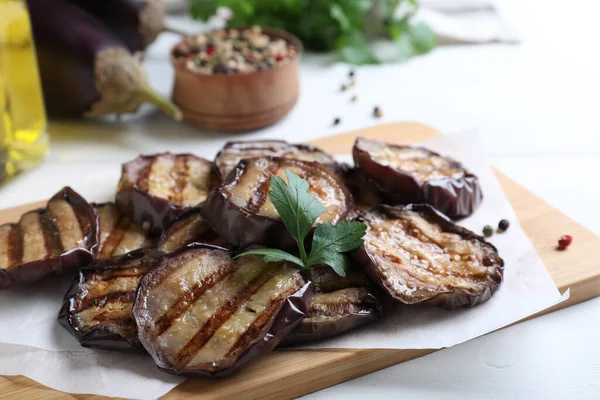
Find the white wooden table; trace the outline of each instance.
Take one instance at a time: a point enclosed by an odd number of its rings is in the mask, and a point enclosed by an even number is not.
[[[600,235],[600,196],[598,172],[600,168],[600,52],[596,39],[600,37],[599,2],[581,0],[570,2],[532,0],[524,1],[502,1],[507,18],[522,34],[525,42],[520,46],[479,46],[440,48],[431,54],[402,65],[395,64],[357,68],[357,90],[341,94],[337,91],[349,68],[343,65],[329,65],[325,57],[306,57],[302,66],[302,94],[299,104],[283,122],[260,132],[245,134],[241,138],[281,138],[296,142],[380,123],[405,120],[427,123],[446,133],[476,128],[482,135],[491,162],[502,171],[590,229]],[[306,396],[313,399],[414,398],[553,399],[600,398],[600,298],[355,380]],[[116,183],[120,163],[141,153],[164,151],[191,151],[210,158],[229,135],[201,132],[189,127],[175,124],[147,108],[143,116],[125,120],[127,124],[51,124],[52,153],[42,166],[14,180],[0,189],[0,208],[48,197],[62,185],[69,184],[91,199],[100,200],[108,195],[105,187],[99,187],[94,182],[110,179]],[[170,91],[172,72],[164,57],[176,37],[166,34],[152,48],[145,62],[152,84],[165,94]],[[385,114],[379,121],[372,118],[371,111],[376,104]],[[341,117],[341,124],[334,128],[331,123],[335,117]],[[358,94],[357,104],[351,104],[348,97]]]

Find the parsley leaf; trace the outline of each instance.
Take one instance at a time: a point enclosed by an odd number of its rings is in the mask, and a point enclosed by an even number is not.
[[[288,261],[293,263],[299,266],[304,268],[303,262],[298,258],[284,251],[278,249],[262,248],[247,251],[240,254],[233,258],[237,258],[246,255],[250,255],[254,254],[259,255],[264,255],[264,262],[273,262]]]
[[[330,222],[318,224],[315,229],[310,254],[307,255],[305,247],[305,239],[318,217],[328,209],[308,191],[309,187],[308,183],[289,170],[285,170],[288,182],[276,175],[271,178],[271,187],[269,195],[271,201],[280,215],[285,226],[297,242],[300,258],[281,250],[264,248],[247,251],[236,257],[251,254],[263,255],[265,262],[271,262],[288,261],[306,269],[323,264],[331,266],[338,275],[345,276],[349,266],[349,260],[344,253],[361,246],[363,242],[362,238],[366,232],[366,225],[358,222],[342,221],[335,225]]]
[[[286,169],[287,183],[280,177],[274,175],[271,179],[271,189],[269,192],[269,197],[281,217],[283,222],[291,235],[295,240],[299,247],[302,260],[305,265],[307,261],[307,257],[304,248],[304,241],[317,218],[327,209],[313,195],[308,192],[309,187],[308,182],[302,179],[291,171]]]

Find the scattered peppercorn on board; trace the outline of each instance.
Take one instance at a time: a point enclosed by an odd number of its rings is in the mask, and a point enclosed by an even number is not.
[[[254,362],[252,366],[229,378],[220,380],[189,379],[163,397],[165,399],[211,399],[220,398],[235,399],[239,398],[272,399],[294,398],[315,391],[403,362],[428,354],[436,350],[417,350],[337,349],[333,350],[314,350],[276,351]],[[561,292],[571,287],[571,294],[568,300],[535,316],[573,305],[600,295],[600,271],[592,262],[600,242],[600,238],[581,226],[502,174],[497,172],[497,176],[510,200],[524,230],[530,238]],[[316,140],[310,143],[334,154],[348,154],[356,135],[392,143],[409,144],[426,140],[440,134],[432,128],[417,123],[395,123]],[[5,397],[57,399],[92,398],[99,400],[100,396],[75,396],[53,390],[22,376],[0,377],[0,393]],[[0,211],[0,223],[15,221],[22,213],[46,203],[41,202]],[[576,239],[567,251],[556,251],[558,235],[566,232]]]

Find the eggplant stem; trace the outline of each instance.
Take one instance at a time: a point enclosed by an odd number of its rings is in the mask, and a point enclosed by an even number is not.
[[[162,29],[162,32],[168,32],[176,34],[182,36],[189,36],[190,34],[175,28],[168,26],[164,25]]]
[[[146,86],[139,88],[138,93],[139,98],[143,101],[154,105],[174,120],[178,121],[182,121],[182,114],[179,108],[175,104],[149,87]]]

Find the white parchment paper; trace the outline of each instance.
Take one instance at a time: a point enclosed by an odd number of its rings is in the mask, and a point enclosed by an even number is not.
[[[500,219],[505,218],[511,222],[510,230],[502,234],[495,234],[490,240],[498,249],[505,262],[504,282],[498,292],[487,302],[474,308],[450,311],[426,306],[396,306],[389,310],[380,323],[361,328],[339,337],[303,347],[310,348],[440,348],[454,345],[498,329],[554,305],[562,299],[560,294],[531,243],[521,228],[509,203],[484,156],[475,134],[456,134],[437,137],[425,143],[427,147],[460,160],[481,179],[484,195],[483,203],[473,216],[459,223],[479,233],[485,224],[496,226]],[[63,297],[72,277],[62,276],[50,278],[32,285],[0,291],[0,375],[25,375],[48,386],[71,393],[89,393],[121,397],[156,398],[174,387],[183,380],[158,371],[149,356],[83,349],[73,337],[56,323],[56,319]],[[114,180],[93,182],[95,194],[101,186],[108,197],[114,189]],[[204,154],[205,158],[212,158],[212,154]],[[349,162],[351,157],[340,157]]]

